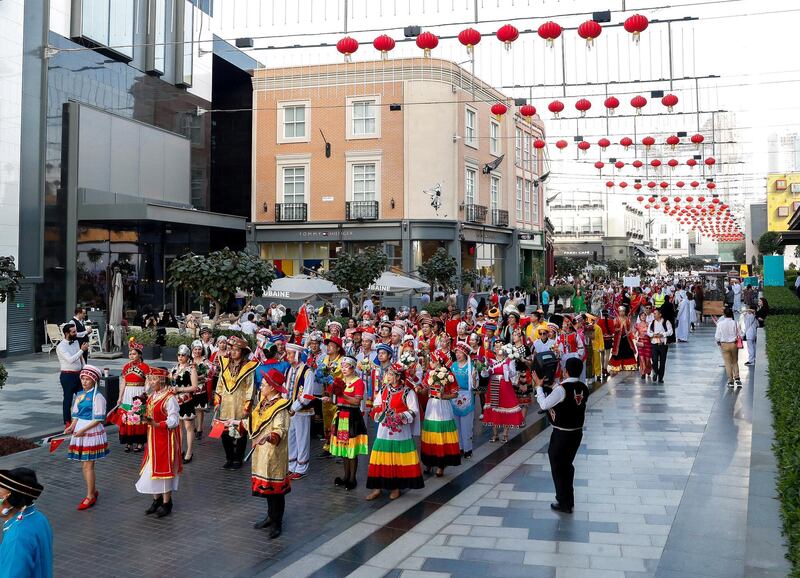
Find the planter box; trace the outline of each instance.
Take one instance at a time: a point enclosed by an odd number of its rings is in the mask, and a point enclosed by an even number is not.
[[[164,361],[177,362],[177,348],[169,347],[161,347],[161,359]]]
[[[155,360],[159,358],[161,354],[161,347],[157,345],[150,346],[144,346],[143,351],[143,360]]]

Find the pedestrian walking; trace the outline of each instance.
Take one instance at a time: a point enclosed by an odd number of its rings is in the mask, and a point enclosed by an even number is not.
[[[88,343],[81,345],[77,339],[77,331],[74,324],[65,324],[62,329],[64,339],[57,344],[56,350],[60,366],[60,374],[59,379],[63,391],[62,414],[64,424],[68,425],[71,420],[71,408],[74,395],[81,391],[81,384],[79,375],[84,363],[83,358],[83,353],[88,350]]]
[[[536,385],[536,398],[541,410],[545,411],[553,428],[548,449],[549,462],[556,493],[556,502],[550,504],[551,510],[571,514],[574,507],[574,467],[573,462],[582,440],[582,430],[585,418],[586,400],[589,394],[588,388],[579,378],[583,370],[583,361],[574,357],[567,360],[566,367],[567,378],[555,385],[550,395],[545,395],[542,378],[534,373],[534,381]]]
[[[748,361],[744,364],[750,366],[755,365],[757,331],[759,324],[754,311],[750,306],[746,305],[743,307],[739,322],[740,326],[740,331],[747,346]]]
[[[638,321],[635,326],[637,342],[636,340],[637,357],[639,365],[640,378],[645,379],[652,371],[652,348],[651,339],[648,333],[649,327],[647,320],[647,313],[643,308],[638,315]]]
[[[673,334],[674,330],[671,322],[663,317],[662,309],[654,309],[654,318],[649,325],[647,334],[650,338],[651,342],[652,370],[652,379],[660,383],[664,382],[664,375],[669,343],[669,339]]]
[[[738,355],[741,343],[741,336],[738,325],[734,319],[734,313],[732,308],[726,307],[723,316],[717,323],[715,335],[715,341],[721,350],[725,366],[727,378],[727,383],[728,387],[741,387],[741,383],[738,365]]]

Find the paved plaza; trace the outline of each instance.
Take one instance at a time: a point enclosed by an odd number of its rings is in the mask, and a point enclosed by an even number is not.
[[[165,567],[175,576],[403,576],[594,577],[635,578],[785,576],[787,572],[774,493],[774,468],[770,452],[769,410],[764,398],[766,364],[762,333],[757,367],[742,367],[743,389],[728,390],[710,327],[700,327],[689,343],[670,347],[665,385],[639,381],[637,373],[613,378],[590,395],[583,443],[576,460],[576,505],[573,515],[552,513],[553,490],[546,451],[550,431],[532,410],[528,428],[517,433],[508,444],[487,444],[485,431],[472,460],[457,468],[448,468],[445,478],[426,478],[426,489],[407,493],[396,501],[365,502],[366,459],[361,461],[358,490],[349,493],[331,484],[341,467],[330,459],[315,458],[308,477],[292,485],[282,537],[272,542],[250,526],[265,513],[265,501],[248,496],[248,471],[221,472],[222,450],[215,440],[204,439],[181,479],[173,516],[161,521],[142,515],[150,500],[134,491],[139,456],[125,453],[114,443],[111,456],[98,464],[99,505],[87,512],[74,511],[84,489],[78,466],[67,462],[63,451],[50,455],[44,448],[0,459],[0,469],[25,464],[36,469],[46,488],[39,507],[49,516],[55,532],[55,573],[59,576],[83,575],[85,567],[105,576],[163,576]],[[16,393],[18,384],[12,381],[2,396]],[[58,406],[33,415],[58,414]],[[319,442],[313,442],[312,455],[319,454]],[[49,393],[42,403],[53,406]]]

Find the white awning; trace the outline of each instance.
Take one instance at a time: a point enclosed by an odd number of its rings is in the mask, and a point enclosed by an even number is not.
[[[407,293],[414,292],[430,292],[430,285],[413,278],[389,272],[384,272],[374,283],[369,286],[368,291],[373,292]]]
[[[328,297],[332,295],[345,293],[331,282],[325,279],[318,277],[313,277],[306,275],[297,275],[275,279],[263,296],[266,298],[273,299],[283,299],[300,300],[311,299],[319,297]]]

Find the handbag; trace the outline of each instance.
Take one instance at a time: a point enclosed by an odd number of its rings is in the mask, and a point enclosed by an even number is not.
[[[738,327],[737,325],[737,330],[736,343],[737,349],[743,349],[744,346],[742,337],[739,333]]]

